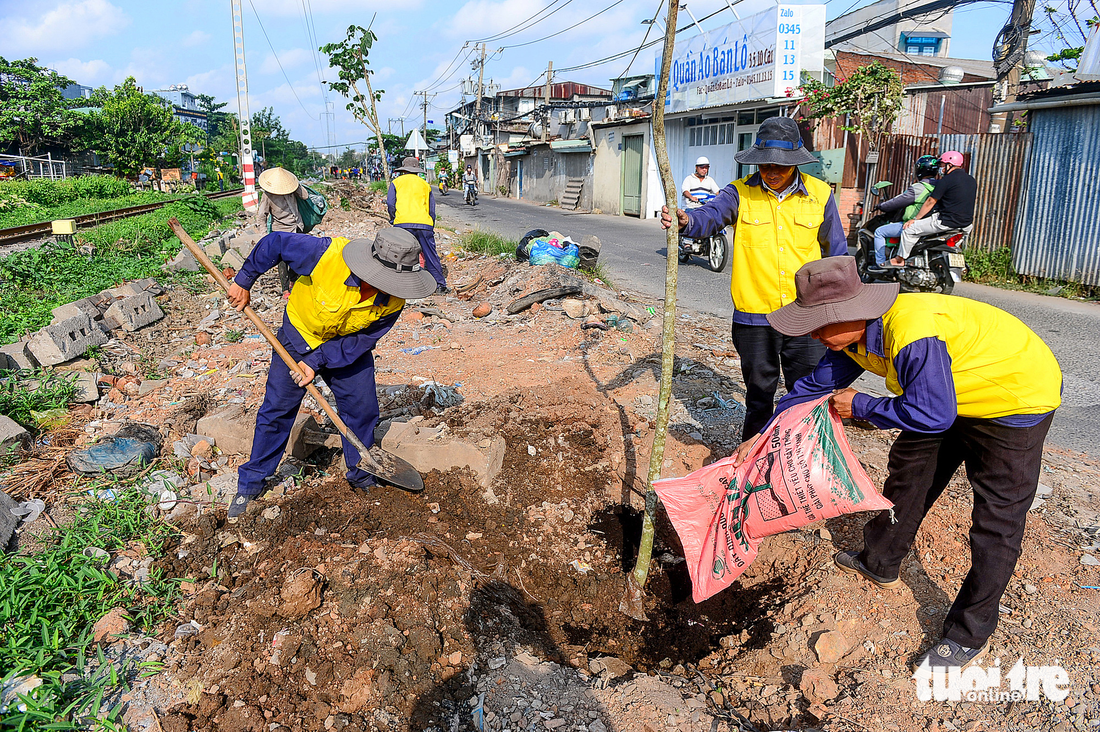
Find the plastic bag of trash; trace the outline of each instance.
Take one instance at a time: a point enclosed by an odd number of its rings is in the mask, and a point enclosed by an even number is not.
[[[157,429],[149,425],[139,423],[127,422],[113,435],[90,447],[70,452],[66,459],[68,466],[75,472],[87,474],[99,474],[107,472],[124,477],[138,473],[156,457],[161,448],[162,438]]]
[[[838,415],[826,398],[790,407],[776,419],[741,466],[734,468],[732,455],[683,477],[657,481],[653,483],[681,540],[693,585],[693,597],[697,603],[719,592],[741,575],[755,558],[762,538],[848,513],[890,509],[893,505],[879,494],[853,453]]]
[[[550,232],[543,229],[534,229],[527,232],[521,239],[517,246],[516,253],[516,259],[521,262],[529,260],[529,252],[530,246],[533,240],[542,237],[548,237]]]
[[[571,269],[576,269],[580,262],[580,249],[569,237],[564,237],[552,231],[550,235],[532,240],[528,248],[529,263],[533,266],[551,264],[556,264]]]

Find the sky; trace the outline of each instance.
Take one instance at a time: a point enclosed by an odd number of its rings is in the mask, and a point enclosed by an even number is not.
[[[655,15],[658,0],[243,0],[250,111],[272,106],[294,138],[313,146],[325,146],[325,100],[319,80],[336,78],[310,39],[313,28],[318,45],[343,39],[349,25],[371,26],[379,37],[370,54],[374,88],[384,90],[378,116],[397,133],[403,118],[406,132],[424,120],[415,91],[430,89],[429,119],[442,128],[445,112],[461,102],[461,79],[476,76],[471,67],[476,41],[505,32],[551,6],[532,26],[485,42],[489,55],[484,75],[505,90],[542,82],[548,62],[553,61],[556,81],[570,80],[610,88],[609,80],[626,72],[629,58],[558,75],[557,71],[638,47],[648,27],[641,22]],[[131,75],[146,91],[185,82],[193,93],[208,93],[237,111],[230,0],[0,0],[0,55],[9,59],[32,57],[83,85],[111,87]],[[986,1],[956,9],[950,48],[954,57],[989,59],[993,40],[1009,15],[1010,3]],[[345,110],[346,99],[329,92],[338,146],[366,141],[367,129]],[[688,7],[696,19],[718,13],[701,24],[706,30],[734,19],[725,0],[690,0]],[[735,8],[742,18],[771,7],[774,0],[741,0]],[[656,47],[640,51],[629,71],[644,73],[653,69]],[[829,20],[869,1],[827,0]],[[1058,44],[1048,20],[1031,43],[1045,49]],[[690,18],[681,10],[681,27]]]

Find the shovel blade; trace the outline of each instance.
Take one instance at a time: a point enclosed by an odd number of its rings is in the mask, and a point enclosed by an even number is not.
[[[376,447],[369,450],[369,457],[361,460],[358,467],[366,472],[387,483],[410,492],[421,492],[424,488],[423,478],[410,463],[382,449]]]

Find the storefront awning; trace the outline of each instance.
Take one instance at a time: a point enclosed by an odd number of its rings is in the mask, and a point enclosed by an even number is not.
[[[528,154],[528,148],[524,147],[524,148],[511,149],[503,152],[503,157],[516,157]]]
[[[591,152],[592,148],[589,139],[579,139],[575,140],[563,140],[553,141],[549,144],[551,149],[560,153],[570,153]]]

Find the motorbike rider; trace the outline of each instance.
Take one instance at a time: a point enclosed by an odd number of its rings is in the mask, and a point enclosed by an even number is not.
[[[477,183],[477,177],[471,165],[467,165],[463,177],[463,187],[464,193],[472,187],[476,193]]]
[[[917,181],[903,193],[880,203],[875,208],[887,214],[903,211],[901,220],[878,227],[874,233],[874,245],[875,263],[881,269],[887,264],[886,249],[886,239],[901,236],[904,221],[912,220],[933,189],[940,163],[939,159],[932,155],[920,156],[916,162],[916,173]]]
[[[939,179],[915,216],[903,224],[900,243],[896,255],[887,266],[902,267],[916,243],[921,237],[954,229],[970,232],[973,224],[976,194],[976,180],[963,169],[964,159],[959,151],[947,151],[939,157],[943,167],[943,176]]]
[[[720,189],[715,181],[709,174],[710,162],[707,157],[701,156],[696,160],[694,172],[685,178],[681,187],[683,197],[686,201],[685,208],[696,208],[718,195]]]

